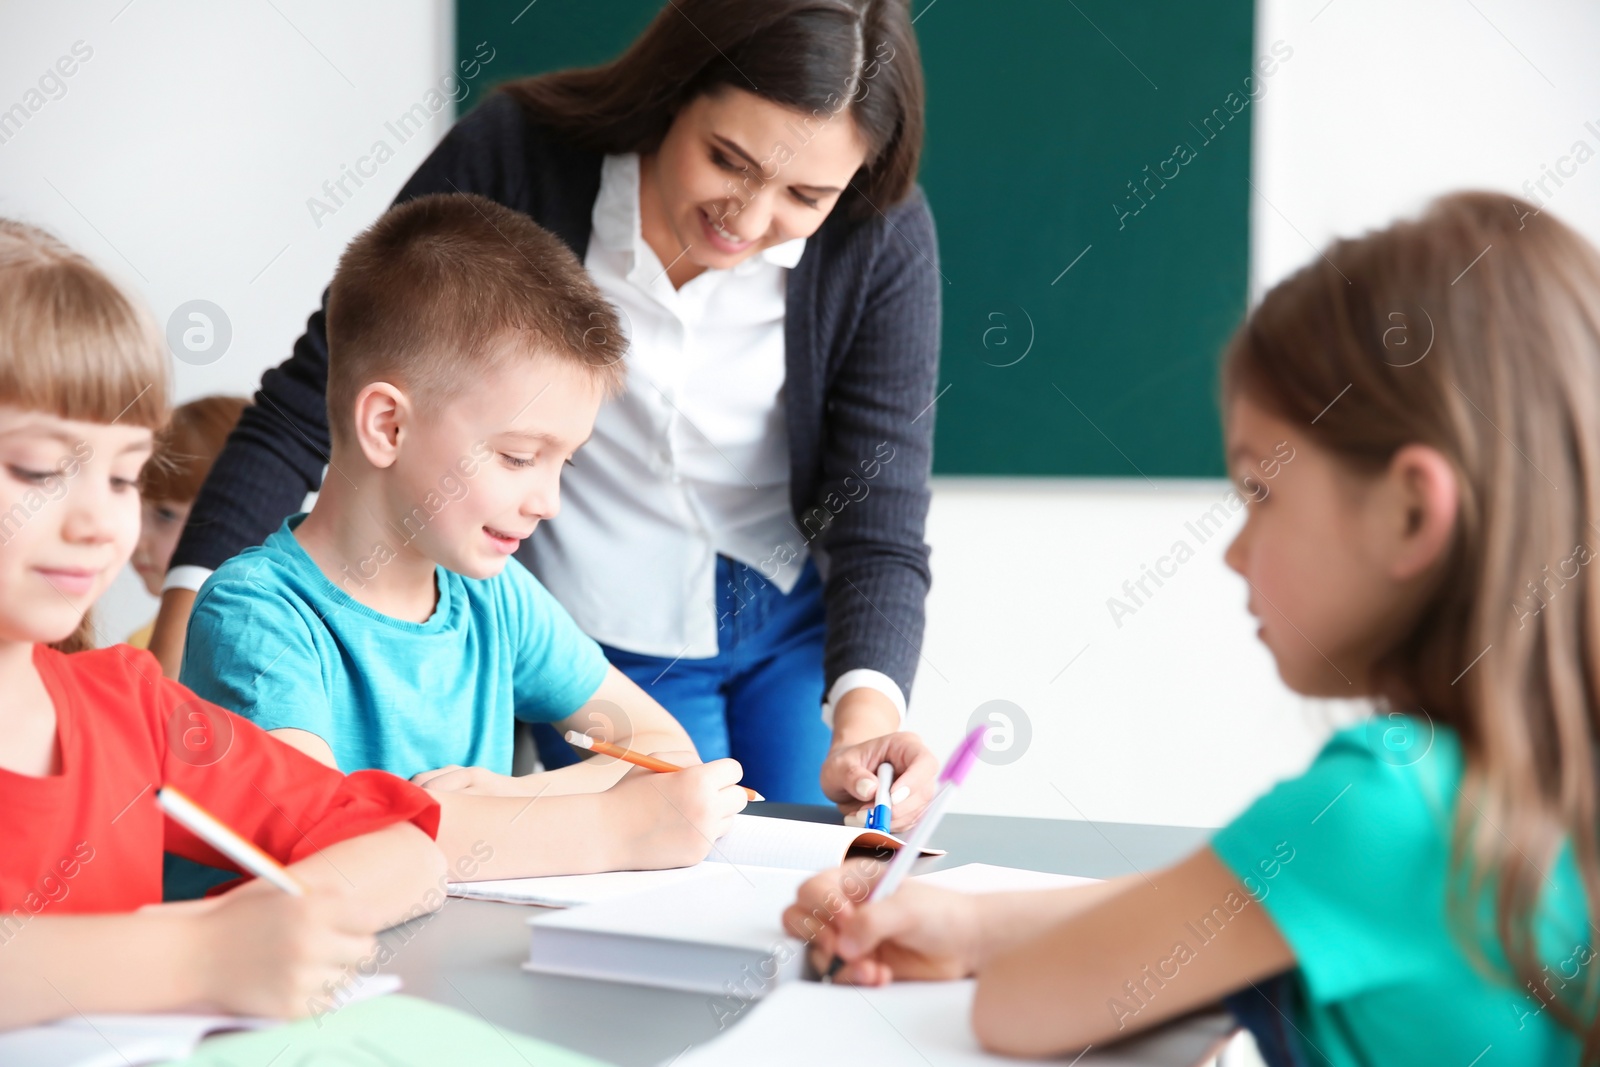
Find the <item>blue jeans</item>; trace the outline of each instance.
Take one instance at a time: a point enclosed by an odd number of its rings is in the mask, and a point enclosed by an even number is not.
[[[756,569],[719,555],[716,568],[718,654],[706,659],[656,657],[602,645],[608,660],[666,708],[682,724],[705,761],[732,755],[744,766],[743,783],[773,802],[826,804],[819,782],[820,768],[831,742],[831,732],[820,718],[826,628],[820,577],[809,558],[791,592],[785,596]],[[553,769],[576,761],[576,755],[551,726],[534,726],[534,735],[544,767]]]

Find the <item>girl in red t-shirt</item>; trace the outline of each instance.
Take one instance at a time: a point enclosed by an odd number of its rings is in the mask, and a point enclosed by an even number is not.
[[[167,353],[150,317],[87,261],[39,229],[0,219],[0,694],[0,1030],[77,1013],[184,1009],[281,1016],[315,1013],[327,988],[347,986],[355,970],[376,956],[375,931],[441,904],[445,864],[433,842],[439,807],[421,789],[377,771],[342,776],[165,678],[152,656],[125,646],[64,653],[90,645],[89,608],[128,560],[140,530],[139,476],[168,414]],[[163,850],[225,868],[229,862],[163,816],[154,794],[174,785],[288,868],[307,893],[297,898],[259,880],[207,901],[161,905]]]

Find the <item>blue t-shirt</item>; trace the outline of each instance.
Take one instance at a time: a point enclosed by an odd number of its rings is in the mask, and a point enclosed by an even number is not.
[[[202,697],[250,718],[265,729],[294,728],[314,733],[328,743],[342,771],[377,767],[403,777],[453,764],[511,773],[514,718],[536,722],[555,721],[575,713],[595,694],[609,668],[601,650],[541,584],[514,558],[497,577],[477,581],[436,567],[437,607],[426,623],[392,618],[360,603],[330,582],[291,534],[304,515],[291,517],[263,543],[228,561],[209,578],[196,596],[180,680]]]
[[[1385,713],[1334,735],[1302,776],[1281,782],[1215,836],[1210,847],[1268,913],[1297,959],[1296,979],[1303,1008],[1293,1027],[1309,1064],[1349,1065],[1490,1063],[1549,1064],[1578,1062],[1578,1045],[1535,994],[1506,978],[1505,956],[1493,938],[1474,935],[1492,971],[1475,966],[1449,920],[1447,888],[1451,885],[1451,834],[1462,799],[1463,757],[1457,733],[1419,718]],[[1534,929],[1552,992],[1571,998],[1595,964],[1587,913],[1570,846],[1560,852],[1545,886]],[[1492,901],[1480,901],[1485,921],[1493,916]]]

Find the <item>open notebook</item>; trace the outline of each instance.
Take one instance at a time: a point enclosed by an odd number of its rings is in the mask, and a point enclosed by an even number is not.
[[[757,997],[800,974],[804,966],[802,943],[785,935],[780,918],[800,883],[816,871],[839,865],[853,848],[898,850],[905,842],[889,835],[845,826],[739,815],[732,830],[718,842],[706,863],[669,872],[633,872],[568,879],[527,879],[498,890],[494,898],[572,905],[569,910],[530,917],[529,970],[688,990],[724,996]]]
[[[205,1037],[226,1032],[259,1029],[277,1025],[277,1021],[223,1016],[149,1014],[145,1015],[97,1015],[79,1016],[50,1025],[0,1033],[0,1062],[10,1067],[123,1067],[180,1060],[190,1056]]]
[[[660,890],[698,881],[729,865],[770,867],[814,872],[839,865],[852,849],[899,849],[905,842],[892,835],[853,827],[740,814],[735,817],[733,828],[717,842],[707,860],[695,866],[651,871],[624,871],[590,875],[557,876],[450,883],[449,891],[452,896],[554,907],[569,907],[611,900],[641,892]],[[925,855],[942,855],[940,850],[923,849]]]
[[[372,999],[320,1017],[283,1025],[261,1020],[254,1029],[218,1035],[212,1016],[89,1016],[95,1024],[113,1028],[99,1037],[80,1018],[77,1025],[97,1043],[94,1049],[68,1042],[41,1042],[13,1054],[13,1047],[0,1045],[0,1063],[7,1067],[81,1067],[100,1065],[126,1067],[181,1060],[181,1067],[432,1067],[467,1063],[475,1067],[605,1067],[598,1061],[490,1024],[475,1015],[416,998],[397,996]],[[75,1027],[50,1027],[58,1038]],[[237,1020],[222,1020],[235,1030]],[[13,1035],[0,1035],[1,1043]]]
[[[282,1025],[280,1020],[236,1016],[152,1013],[79,1015],[51,1024],[0,1033],[0,1063],[8,1067],[125,1067],[181,1060],[191,1055],[202,1040],[222,1033],[268,1029]],[[399,990],[400,978],[382,974],[362,980],[343,1003],[349,1004]]]

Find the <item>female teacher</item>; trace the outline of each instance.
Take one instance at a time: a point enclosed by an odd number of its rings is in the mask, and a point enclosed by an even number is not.
[[[627,51],[606,66],[547,74],[507,84],[459,122],[398,194],[397,202],[438,192],[475,192],[523,212],[567,242],[620,313],[629,335],[627,391],[600,411],[592,437],[564,478],[565,511],[523,543],[517,554],[619,667],[682,721],[705,759],[731,755],[744,764],[745,782],[774,801],[835,803],[855,815],[872,799],[879,763],[896,767],[895,824],[913,823],[931,796],[936,762],[918,736],[900,730],[918,659],[930,578],[925,532],[941,301],[933,219],[915,179],[923,134],[924,83],[904,0],[671,0]],[[314,313],[288,361],[264,375],[260,392],[210,473],[173,559],[152,648],[175,673],[194,592],[212,567],[265,538],[320,480],[328,446],[324,312]],[[552,733],[539,745],[547,767],[572,758]]]

